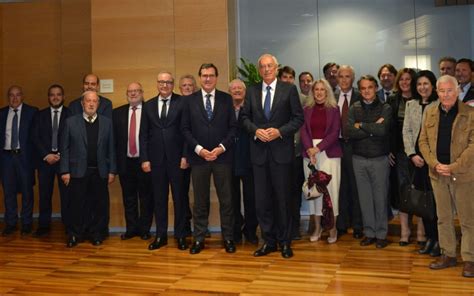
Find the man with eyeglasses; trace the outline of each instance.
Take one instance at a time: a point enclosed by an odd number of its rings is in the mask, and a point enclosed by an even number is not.
[[[286,83],[277,80],[278,61],[273,55],[265,54],[259,58],[258,63],[259,72],[263,79],[262,83],[249,87],[242,115],[243,125],[251,135],[250,151],[255,181],[255,193],[257,217],[260,225],[264,242],[263,246],[254,252],[254,257],[263,256],[277,251],[277,244],[279,244],[282,257],[289,258],[293,256],[293,252],[291,248],[291,225],[292,221],[290,211],[291,197],[291,169],[295,156],[294,149],[294,135],[302,125],[304,120],[303,113],[296,86]]]
[[[183,115],[182,127],[188,146],[188,155],[192,170],[192,178],[194,193],[193,221],[194,225],[194,241],[190,251],[191,255],[199,253],[204,249],[204,241],[208,224],[209,210],[208,204],[210,199],[210,179],[212,174],[219,201],[222,236],[224,240],[224,246],[227,253],[234,253],[236,249],[233,237],[234,216],[233,212],[231,186],[232,178],[232,172],[231,168],[233,159],[232,148],[235,138],[235,134],[237,126],[232,97],[228,94],[216,89],[218,73],[217,67],[211,63],[204,63],[199,69],[199,74],[201,86],[201,91],[196,92],[187,98],[185,111]]]
[[[99,99],[99,103],[97,113],[106,117],[112,120],[112,108],[113,110],[112,102],[107,98],[99,95],[100,89],[100,81],[98,76],[94,74],[90,73],[83,77],[83,92],[91,91],[96,93]],[[80,97],[70,102],[69,108],[71,115],[83,114],[83,107],[82,103],[83,95],[80,96]],[[107,191],[106,204],[106,224],[107,226],[110,219],[110,199]],[[109,228],[101,230],[106,238],[109,234]]]
[[[140,158],[143,171],[147,173],[151,173],[156,227],[156,236],[153,242],[148,246],[148,250],[155,250],[167,245],[168,215],[168,198],[170,185],[174,206],[174,236],[177,240],[177,248],[181,250],[187,249],[185,226],[185,201],[183,187],[183,173],[187,165],[184,138],[180,130],[184,104],[183,97],[173,93],[174,79],[171,73],[163,71],[158,74],[157,79],[158,95],[147,102],[144,107],[140,135]]]
[[[11,235],[17,228],[18,214],[17,195],[20,190],[22,198],[21,221],[21,235],[31,234],[32,226],[33,201],[34,197],[33,190],[34,178],[33,153],[33,145],[31,136],[33,124],[33,120],[38,109],[23,102],[23,91],[20,86],[14,85],[7,90],[8,100],[8,106],[4,107],[0,109],[0,146],[2,150],[0,160],[0,173],[3,189],[5,210],[4,221],[6,225],[2,233],[3,236]]]
[[[141,170],[139,136],[144,102],[142,85],[136,81],[127,86],[126,96],[128,103],[113,110],[113,117],[114,135],[117,159],[117,167],[122,193],[126,226],[126,232],[121,235],[121,240],[128,240],[138,235],[142,240],[148,240],[150,237],[150,229],[153,217],[153,198],[151,192],[151,185],[150,174]]]

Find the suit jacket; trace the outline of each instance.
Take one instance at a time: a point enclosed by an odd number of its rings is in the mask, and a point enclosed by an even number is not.
[[[176,162],[176,168],[179,168],[180,158],[185,157],[185,140],[181,130],[181,124],[184,106],[184,98],[174,93],[173,92],[167,112],[166,120],[164,123],[159,117],[158,96],[151,99],[144,104],[142,115],[140,130],[140,158],[141,162],[150,161],[152,166],[157,166],[161,165],[166,161]]]
[[[246,130],[242,127],[242,113],[243,107],[240,108],[238,119],[238,127],[236,131],[234,150],[233,165],[233,174],[236,176],[243,176],[248,175],[252,168],[250,158],[250,137]]]
[[[98,114],[103,115],[109,118],[110,119],[112,119],[112,102],[107,98],[99,95],[99,106],[97,112]],[[70,111],[72,115],[81,114],[83,113],[83,109],[81,104],[82,96],[70,102],[69,107]]]
[[[72,178],[80,178],[85,176],[87,169],[87,137],[85,124],[86,124],[82,114],[77,114],[67,118],[65,127],[62,132],[61,137],[61,142],[60,151],[61,155],[60,164],[60,174],[70,173]],[[97,158],[99,174],[102,178],[107,178],[109,174],[116,174],[117,170],[116,163],[116,159],[112,121],[108,118],[102,115],[98,115],[99,125],[99,129],[97,147]]]
[[[19,143],[21,152],[20,157],[23,167],[28,168],[32,170],[35,168],[34,161],[34,147],[32,138],[33,130],[34,117],[38,110],[37,108],[24,103],[22,103],[19,127]],[[8,112],[10,107],[7,106],[0,109],[0,149],[4,150],[5,140],[5,133],[7,121]]]
[[[52,123],[51,108],[47,107],[39,111],[36,115],[34,120],[33,133],[33,141],[35,145],[36,151],[36,156],[38,157],[38,161],[42,161],[47,154],[51,153],[52,149]],[[58,135],[58,149],[60,146],[60,136],[65,126],[66,119],[70,116],[70,112],[67,107],[63,106],[59,120]]]
[[[117,170],[119,175],[126,174],[126,167],[128,145],[128,141],[129,127],[128,128],[129,120],[129,111],[130,105],[126,104],[114,109],[113,112],[113,125],[115,145],[116,156],[117,162]],[[143,117],[143,109],[145,102],[143,101],[141,113]],[[141,124],[137,121],[137,125]]]
[[[271,108],[271,115],[268,121],[264,114],[262,102],[262,82],[248,88],[246,95],[246,102],[242,115],[243,125],[250,134],[252,138],[250,145],[251,157],[252,164],[261,165],[267,161],[267,150],[269,149],[274,160],[275,161],[282,164],[287,164],[292,162],[294,158],[294,135],[299,129],[303,123],[304,119],[303,112],[296,86],[285,82],[277,81],[275,92]],[[271,127],[276,128],[280,131],[281,137],[270,142],[263,142],[254,136],[257,129],[261,128],[265,129]]]
[[[456,182],[460,182],[465,183],[474,181],[474,108],[473,108],[457,101],[458,107],[458,113],[453,123],[452,130],[452,136],[450,148],[450,162],[449,166],[452,172],[452,176],[456,178]],[[439,124],[440,112],[438,102],[428,109],[426,109],[419,139],[419,147],[422,154],[429,167],[429,173],[431,178],[438,179],[438,174],[434,168],[439,162],[437,159],[437,145]]]
[[[474,86],[471,82],[471,86],[465,95],[463,99],[463,102],[466,103],[471,102],[471,104],[474,100]]]
[[[382,88],[380,89],[376,92],[376,94],[378,99],[383,103],[387,102],[386,101],[385,98],[385,94],[386,90]],[[389,96],[392,94],[391,90]],[[388,101],[388,96],[387,99]]]
[[[349,107],[353,105],[353,104],[361,99],[361,95],[359,91],[355,88],[352,88],[352,93],[351,98],[349,103]],[[340,90],[338,87],[334,93],[334,95],[336,99],[337,102],[340,95]]]
[[[326,108],[326,127],[325,134],[321,142],[317,145],[320,151],[325,151],[328,157],[335,158],[342,157],[342,150],[338,140],[341,130],[341,121],[339,109],[337,106],[334,108]],[[301,141],[303,145],[302,153],[304,157],[308,158],[307,149],[313,147],[311,127],[311,120],[314,108],[315,107],[308,107],[304,109],[304,123],[301,129]]]
[[[188,148],[188,158],[191,165],[205,164],[207,162],[193,151],[198,144],[210,151],[222,144],[227,150],[214,161],[218,163],[232,164],[232,151],[237,123],[234,111],[232,97],[228,94],[216,89],[215,94],[215,100],[212,118],[208,120],[203,101],[202,91],[200,90],[185,98],[186,102],[182,119],[182,124],[181,128],[186,140]]]

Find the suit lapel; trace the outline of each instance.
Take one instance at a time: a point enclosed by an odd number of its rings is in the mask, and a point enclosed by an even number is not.
[[[202,92],[199,90],[200,91],[196,92],[196,98],[195,98],[197,101],[198,107],[200,110],[202,115],[207,122],[208,120],[207,113],[204,106]]]
[[[179,96],[178,96],[173,93],[171,97],[168,112],[166,118],[166,124],[167,126],[169,122],[172,122],[173,118],[176,114],[176,110]]]
[[[257,106],[256,107],[258,111],[262,114],[265,114],[263,113],[262,100],[262,95],[263,83],[264,82],[260,83],[258,88],[256,89],[257,93],[255,94],[256,98],[256,102]]]
[[[99,118],[99,114],[97,119],[100,119],[98,123],[99,123],[99,128],[98,139],[97,148],[99,148],[104,137],[107,131],[105,129],[105,124],[102,124],[104,123],[100,121],[104,118]]]
[[[80,131],[80,134],[83,140],[86,147],[87,147],[88,142],[87,141],[86,126],[86,122],[82,115],[81,115],[77,117],[77,121],[78,123],[77,125]]]
[[[282,96],[281,95],[281,86],[279,82],[277,81],[276,87],[273,99],[271,109],[270,118],[271,120],[273,116],[277,107],[276,107],[277,105],[280,101]]]

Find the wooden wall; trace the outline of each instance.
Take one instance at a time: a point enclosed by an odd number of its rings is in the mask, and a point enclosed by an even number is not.
[[[164,70],[172,72],[177,80],[181,75],[189,73],[197,76],[198,67],[204,62],[213,62],[219,69],[218,89],[227,90],[230,73],[230,58],[232,51],[229,46],[229,13],[236,4],[229,5],[233,0],[224,1],[206,0],[199,1],[185,0],[44,0],[22,3],[0,4],[0,59],[2,66],[0,73],[0,87],[3,95],[7,87],[12,84],[20,84],[24,89],[26,102],[42,108],[47,106],[46,90],[51,83],[61,83],[65,88],[67,102],[80,95],[82,88],[82,77],[89,72],[95,73],[102,79],[114,79],[114,93],[102,94],[111,99],[115,107],[126,103],[125,92],[127,85],[135,80],[141,82],[145,91],[145,98],[150,98],[156,95],[156,77],[159,72]],[[122,202],[118,180],[110,187],[111,197],[111,227],[124,227]],[[213,190],[211,225],[218,225],[217,201]],[[58,211],[58,197],[55,195],[55,211]],[[174,90],[178,92],[177,83]]]

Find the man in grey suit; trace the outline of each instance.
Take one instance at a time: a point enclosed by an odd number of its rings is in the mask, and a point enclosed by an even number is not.
[[[263,246],[255,252],[253,256],[263,256],[276,251],[278,242],[281,248],[281,254],[285,259],[294,256],[291,247],[291,218],[290,214],[291,182],[291,171],[294,158],[294,135],[299,129],[303,123],[304,119],[297,89],[294,85],[276,80],[278,61],[273,55],[265,54],[258,59],[259,72],[264,81],[249,88],[246,97],[246,103],[242,115],[243,125],[250,134],[251,138],[250,145],[250,151],[255,181],[256,210],[264,241]]]
[[[99,98],[96,92],[88,91],[83,94],[82,101],[83,113],[68,118],[61,136],[60,154],[61,152],[60,169],[62,181],[69,187],[70,199],[68,210],[69,223],[67,247],[74,247],[83,239],[87,237],[95,246],[102,244],[103,237],[103,229],[108,227],[107,213],[108,197],[108,184],[113,182],[117,171],[115,150],[113,134],[112,121],[107,117],[97,114],[99,103]]]

